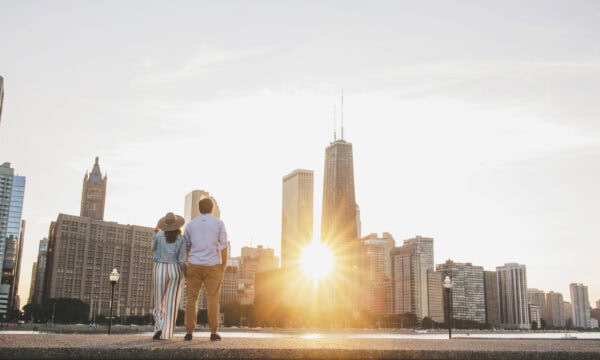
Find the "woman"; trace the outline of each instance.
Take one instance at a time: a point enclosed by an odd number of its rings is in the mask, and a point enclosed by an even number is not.
[[[185,274],[186,249],[185,242],[181,233],[181,228],[185,222],[182,217],[169,212],[159,220],[157,226],[160,230],[155,233],[152,244],[153,258],[153,301],[154,305],[153,314],[155,322],[155,333],[152,339],[159,340],[170,339],[173,335],[181,292],[183,278]]]

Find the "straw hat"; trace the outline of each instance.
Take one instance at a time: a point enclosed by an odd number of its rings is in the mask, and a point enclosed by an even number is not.
[[[171,231],[176,230],[182,227],[185,222],[184,218],[169,211],[165,216],[158,221],[157,227],[164,231]]]

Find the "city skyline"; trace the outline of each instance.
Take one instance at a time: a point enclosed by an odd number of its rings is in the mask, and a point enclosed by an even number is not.
[[[600,266],[593,256],[600,251],[595,224],[600,205],[596,179],[600,176],[600,111],[595,103],[600,93],[600,56],[595,50],[600,34],[596,20],[600,5],[586,2],[504,2],[500,4],[442,3],[312,4],[240,3],[234,5],[148,2],[140,19],[138,4],[73,4],[43,1],[5,5],[0,13],[0,74],[3,78],[4,96],[0,129],[0,162],[10,162],[16,174],[28,177],[22,216],[27,221],[20,286],[21,303],[26,302],[32,261],[36,258],[38,245],[59,213],[79,214],[81,176],[96,156],[108,178],[105,220],[152,227],[167,211],[183,213],[185,195],[198,188],[218,198],[236,256],[242,246],[261,245],[281,251],[281,177],[297,168],[314,170],[315,205],[321,197],[323,149],[333,139],[335,106],[340,117],[339,94],[344,89],[344,138],[353,144],[356,202],[360,206],[362,234],[389,232],[399,241],[419,235],[435,238],[436,265],[449,258],[489,269],[511,262],[527,265],[528,286],[568,296],[571,282],[588,285],[591,304],[600,299]],[[314,219],[320,219],[320,206],[314,206]]]

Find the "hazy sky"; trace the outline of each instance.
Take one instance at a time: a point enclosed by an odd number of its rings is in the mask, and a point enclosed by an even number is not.
[[[83,178],[98,155],[102,171],[109,173],[105,220],[152,227],[168,210],[183,215],[184,195],[195,189],[207,190],[217,199],[236,256],[242,246],[261,245],[280,250],[282,177],[298,167],[315,171],[315,233],[319,234],[324,153],[333,136],[335,105],[339,124],[341,88],[344,92],[344,136],[354,147],[356,199],[360,207],[363,234],[390,232],[398,243],[416,235],[433,237],[436,264],[449,258],[491,269],[510,261],[527,265],[528,287],[561,292],[570,301],[569,283],[588,284],[591,304],[600,298],[600,189],[600,1],[163,1],[0,1],[0,74],[5,80],[5,98],[0,131],[0,162],[10,162],[17,173],[27,178],[23,216],[27,224],[20,291],[23,306],[27,300],[32,261],[36,258],[38,245],[59,213],[78,215]]]

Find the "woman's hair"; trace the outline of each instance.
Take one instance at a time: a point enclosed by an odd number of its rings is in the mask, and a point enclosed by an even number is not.
[[[181,229],[176,229],[178,230],[167,231],[163,232],[165,233],[165,235],[167,243],[173,243],[176,241],[178,236],[181,235]]]

